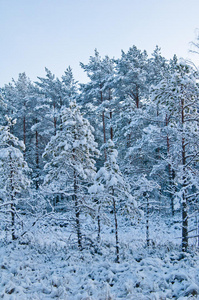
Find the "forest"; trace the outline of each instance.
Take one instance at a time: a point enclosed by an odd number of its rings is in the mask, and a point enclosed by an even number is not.
[[[117,299],[199,299],[199,212],[199,73],[196,67],[175,55],[169,61],[161,55],[161,49],[157,46],[151,55],[133,46],[126,52],[122,51],[120,59],[101,57],[96,48],[87,63],[80,62],[80,66],[87,76],[87,84],[75,81],[71,67],[67,67],[61,79],[46,68],[46,77],[38,77],[37,82],[32,82],[25,73],[20,73],[18,78],[0,88],[0,254],[0,265],[2,276],[0,280],[0,298],[7,299]]]

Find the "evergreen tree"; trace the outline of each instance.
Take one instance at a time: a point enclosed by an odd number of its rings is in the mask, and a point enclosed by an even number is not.
[[[153,56],[147,60],[147,71],[146,80],[149,91],[150,91],[150,89],[153,85],[157,85],[165,76],[165,73],[168,72],[169,68],[169,65],[167,61],[161,54],[161,50],[157,45],[156,47],[151,56]]]
[[[11,215],[11,225],[12,239],[14,240],[16,237],[16,224],[17,206],[18,202],[22,196],[22,194],[30,185],[30,181],[28,178],[27,173],[30,171],[24,159],[22,151],[24,151],[25,147],[23,142],[18,140],[11,132],[11,128],[16,122],[7,117],[8,124],[4,126],[0,126],[0,190],[1,212],[7,215],[10,213]]]
[[[0,121],[2,125],[3,123],[5,118],[4,117],[7,106],[4,99],[0,88]]]
[[[98,154],[97,145],[94,140],[93,132],[94,130],[87,120],[82,115],[75,101],[72,101],[69,108],[63,108],[61,114],[62,122],[60,126],[60,130],[52,137],[45,150],[44,157],[47,156],[49,159],[45,166],[45,170],[47,173],[44,180],[44,186],[47,193],[62,194],[64,197],[66,207],[72,202],[72,208],[74,211],[77,234],[78,246],[82,250],[82,238],[81,227],[80,212],[86,209],[85,202],[88,184],[92,181],[95,174],[95,163],[94,156]]]
[[[27,161],[29,161],[30,157],[29,158],[29,153],[31,146],[31,133],[30,129],[31,125],[31,120],[30,115],[31,109],[30,94],[30,90],[32,86],[32,84],[30,80],[26,75],[25,73],[20,73],[17,81],[13,80],[14,90],[15,88],[15,94],[12,100],[14,102],[16,114],[12,117],[16,117],[18,121],[15,128],[15,133],[17,130],[17,135],[20,140],[23,140],[25,146],[24,155],[27,156]]]
[[[27,162],[32,168],[32,144],[33,134],[31,130],[32,123],[34,118],[32,112],[33,112],[35,103],[32,95],[33,91],[33,85],[30,80],[25,73],[20,73],[17,80],[12,79],[12,83],[5,85],[3,89],[2,89],[6,105],[7,105],[6,114],[14,119],[15,118],[18,120],[15,126],[11,128],[14,132],[11,132],[21,140],[23,140],[25,147],[24,154]]]
[[[100,146],[107,141],[107,137],[113,139],[113,129],[111,123],[113,111],[112,102],[112,81],[114,73],[114,66],[113,61],[107,55],[103,60],[95,48],[95,55],[90,57],[89,62],[87,65],[80,63],[80,65],[87,74],[90,80],[87,84],[81,84],[81,97],[83,106],[87,105],[87,111],[88,117],[92,125],[97,129],[96,134],[96,138]],[[110,134],[108,131],[107,120],[109,120],[109,124]],[[104,149],[104,157],[106,161],[106,152]]]
[[[116,133],[115,136],[115,142],[119,151],[119,158],[121,169],[132,180],[134,175],[143,169],[143,154],[140,148],[133,154],[133,148],[142,135],[142,131],[146,124],[145,125],[147,119],[144,111],[148,97],[147,78],[147,55],[146,51],[142,51],[133,45],[126,54],[123,50],[121,58],[116,61],[116,74],[114,80],[114,91],[115,105],[119,113],[114,115],[114,125]]]
[[[13,82],[5,85],[1,90],[2,96],[7,107],[6,111],[7,115],[12,116],[12,118],[16,118],[17,116],[17,111],[15,99],[17,98],[16,95],[16,90],[14,86]],[[5,122],[5,119],[4,116],[2,122]]]
[[[55,135],[57,130],[57,125],[59,113],[60,106],[61,106],[63,101],[61,93],[61,89],[60,87],[61,85],[60,80],[55,78],[55,76],[49,69],[45,68],[46,73],[46,77],[45,78],[39,77],[37,78],[41,81],[37,81],[36,84],[40,89],[40,92],[42,96],[43,94],[46,100],[46,104],[50,107],[49,115],[49,119],[50,117],[52,121],[52,127]]]
[[[116,76],[114,81],[116,85],[116,90],[117,96],[122,102],[125,98],[129,98],[134,102],[136,107],[139,108],[140,106],[140,101],[144,94],[145,98],[146,91],[146,87],[147,65],[147,55],[146,51],[141,51],[135,46],[128,49],[130,50],[126,53],[123,51],[120,59],[116,60]]]
[[[69,106],[70,101],[77,99],[78,93],[77,81],[75,81],[72,71],[71,67],[69,66],[65,71],[61,78],[62,79],[61,81],[62,85],[61,85],[62,99],[63,97],[62,105],[67,106]]]
[[[72,70],[69,66],[60,80],[57,78],[46,68],[46,78],[39,78],[40,82],[37,82],[32,95],[35,105],[32,113],[34,118],[33,119],[33,125],[31,129],[35,136],[33,140],[34,150],[33,156],[35,157],[34,161],[35,179],[36,188],[38,188],[39,184],[42,180],[42,175],[43,163],[42,154],[52,135],[56,134],[62,121],[61,116],[61,111],[62,107],[69,106],[69,102],[76,98],[77,98],[77,83],[73,77]]]
[[[197,167],[198,151],[197,147],[199,139],[198,132],[198,122],[199,118],[198,113],[198,86],[193,72],[190,67],[183,63],[178,64],[172,61],[172,70],[171,74],[159,83],[154,92],[154,96],[161,109],[167,117],[167,125],[162,129],[166,131],[169,142],[169,151],[167,151],[167,158],[169,164],[175,172],[175,176],[174,180],[177,188],[174,194],[180,199],[182,214],[182,250],[186,252],[188,245],[188,207],[191,199],[195,199],[196,191],[193,195],[193,190],[198,190],[198,169]]]
[[[100,218],[101,212],[104,206],[111,205],[113,210],[114,218],[115,239],[116,247],[116,262],[120,263],[119,262],[119,246],[118,223],[118,213],[124,212],[128,215],[136,214],[135,213],[136,210],[138,213],[137,204],[135,200],[130,193],[130,188],[124,179],[117,163],[117,157],[118,153],[116,149],[114,148],[114,144],[112,140],[108,140],[106,147],[107,151],[107,161],[105,161],[104,166],[100,168],[96,175],[95,179],[95,183],[89,189],[90,194],[95,194],[95,198],[97,198],[98,202],[97,204],[98,208],[97,212],[98,216],[98,238],[100,233]]]
[[[42,156],[43,152],[53,133],[54,133],[51,119],[49,116],[50,108],[46,101],[45,97],[41,94],[37,87],[38,86],[33,86],[31,91],[30,100],[33,106],[30,115],[32,121],[31,132],[32,139],[31,140],[31,151],[30,149],[31,156],[31,160],[28,162],[33,171],[32,174],[32,179],[35,187],[38,191],[39,186],[42,181],[42,175],[44,164]]]
[[[51,108],[49,113],[49,117],[51,117],[53,123],[54,133],[55,135],[61,121],[61,117],[60,113],[62,106],[64,106],[68,107],[70,101],[77,97],[77,82],[76,82],[73,77],[72,70],[69,66],[62,77],[62,80],[55,78],[55,76],[49,69],[45,68],[46,72],[46,77],[44,78],[39,77],[37,78],[41,81],[36,82],[36,85],[40,88],[40,92],[46,99],[46,104]]]

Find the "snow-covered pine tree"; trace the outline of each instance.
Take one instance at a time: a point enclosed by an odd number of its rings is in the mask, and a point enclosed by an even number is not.
[[[101,58],[96,48],[95,51],[95,55],[90,57],[88,65],[81,63],[80,64],[81,67],[87,75],[90,80],[87,84],[81,84],[81,99],[83,106],[87,108],[86,112],[89,119],[91,123],[96,129],[96,140],[100,146],[107,141],[108,137],[113,138],[113,130],[111,122],[113,113],[112,98],[112,80],[114,76],[114,65],[113,60],[106,56],[105,58]],[[104,148],[104,158],[106,161],[106,152]],[[107,124],[109,125],[110,133],[108,132],[108,128]],[[109,118],[109,122],[107,121]]]
[[[4,126],[0,126],[0,206],[1,212],[4,216],[10,214],[11,214],[11,228],[12,240],[16,239],[16,225],[17,205],[20,198],[23,193],[30,185],[30,181],[27,175],[30,170],[25,160],[24,159],[22,151],[24,151],[25,147],[24,143],[12,134],[10,128],[17,122],[14,120],[12,121],[10,117],[6,117],[8,124]]]
[[[0,91],[0,107],[4,107],[5,105],[3,97],[1,92],[1,88]]]
[[[147,68],[146,81],[149,91],[152,85],[156,85],[165,77],[165,73],[168,72],[169,68],[169,65],[167,61],[161,54],[161,47],[160,49],[157,45],[156,47],[151,55],[151,58],[148,58],[147,63]]]
[[[69,106],[70,101],[75,100],[73,99],[77,98],[78,93],[77,92],[78,88],[77,87],[77,81],[75,81],[71,67],[69,66],[65,71],[61,78],[62,80],[61,79],[62,87],[61,85],[62,99],[62,105],[67,106]]]
[[[95,181],[93,185],[89,189],[90,194],[94,194],[94,198],[98,200],[97,205],[98,229],[98,238],[100,233],[100,215],[104,209],[104,207],[112,207],[114,218],[115,241],[116,249],[116,262],[120,263],[119,262],[119,247],[118,224],[118,212],[124,212],[128,215],[132,215],[139,211],[137,207],[137,203],[130,193],[130,188],[124,179],[117,163],[117,157],[118,153],[112,140],[108,140],[107,144],[105,145],[107,152],[107,159],[104,164],[104,166],[100,168],[95,177]]]
[[[31,133],[30,129],[31,125],[31,121],[30,114],[31,110],[30,93],[30,89],[32,88],[32,84],[30,80],[25,73],[19,73],[19,76],[17,81],[13,80],[15,91],[15,95],[12,100],[14,102],[16,111],[16,117],[18,121],[16,125],[15,132],[17,131],[16,137],[17,135],[20,140],[23,140],[25,146],[24,155],[24,157],[25,155],[28,162],[30,158],[29,152],[31,148]]]
[[[155,181],[150,179],[149,181],[146,176],[147,175],[141,175],[138,180],[134,183],[134,198],[135,196],[137,200],[138,199],[144,198],[142,202],[141,204],[140,202],[140,208],[144,211],[145,215],[146,233],[146,242],[148,247],[150,244],[150,228],[149,224],[150,218],[150,213],[154,211],[159,209],[159,202],[157,202],[153,194],[152,195],[153,190],[158,190],[160,187]]]
[[[1,90],[1,93],[4,100],[4,102],[7,106],[7,108],[2,120],[1,121],[1,122],[5,122],[5,114],[12,116],[13,119],[17,117],[16,112],[17,114],[17,110],[15,100],[17,96],[16,95],[16,90],[13,83],[14,82],[6,84],[5,85]]]
[[[38,77],[39,81],[36,82],[36,85],[40,88],[40,92],[46,99],[46,104],[50,107],[49,114],[49,118],[51,118],[52,122],[52,127],[54,131],[54,134],[56,134],[58,124],[59,126],[59,119],[58,121],[60,107],[63,103],[62,95],[61,90],[61,83],[59,79],[54,77],[56,76],[49,70],[50,69],[45,68],[46,74],[46,78]]]
[[[169,141],[169,151],[167,151],[167,159],[169,164],[175,172],[175,176],[174,180],[176,185],[175,195],[180,201],[182,216],[182,250],[186,251],[188,247],[188,213],[189,207],[193,204],[198,193],[198,165],[197,163],[199,155],[198,151],[199,133],[198,123],[199,119],[198,110],[198,105],[199,93],[198,86],[196,82],[196,77],[192,69],[184,63],[177,63],[176,59],[172,61],[170,74],[159,83],[154,90],[154,98],[158,103],[160,108],[167,116],[167,124],[162,130],[166,131],[167,137]]]
[[[0,122],[3,124],[5,118],[4,118],[6,107],[7,109],[7,106],[4,99],[0,88]]]
[[[135,173],[142,172],[144,163],[146,165],[142,151],[138,146],[136,152],[131,151],[136,144],[137,140],[142,136],[142,129],[146,126],[147,120],[145,115],[144,106],[148,97],[147,76],[147,55],[146,51],[142,51],[133,45],[126,54],[123,50],[122,53],[121,58],[116,61],[116,74],[113,81],[114,83],[114,93],[115,105],[119,114],[115,114],[113,118],[113,122],[115,129],[115,143],[117,146],[120,165],[122,172],[129,177],[130,181],[135,175]]]
[[[17,122],[15,126],[11,128],[13,134],[17,137],[24,142],[25,146],[24,154],[27,162],[30,167],[33,167],[33,158],[32,143],[34,136],[31,130],[32,123],[35,117],[33,114],[35,102],[34,100],[33,93],[34,87],[30,80],[25,73],[20,73],[17,80],[12,79],[12,82],[2,88],[3,96],[7,105],[6,114],[14,119],[16,118]]]
[[[61,123],[61,107],[69,107],[69,102],[77,97],[77,83],[74,79],[72,70],[69,66],[64,73],[60,80],[53,75],[47,68],[46,71],[46,78],[39,78],[41,82],[37,82],[33,90],[31,98],[35,105],[32,111],[33,119],[33,125],[31,129],[34,134],[33,143],[33,155],[34,159],[33,166],[35,172],[33,173],[35,182],[36,188],[38,188],[42,180],[43,161],[42,156],[44,150],[52,135],[55,134]]]
[[[32,104],[32,110],[30,116],[32,121],[31,132],[32,137],[31,142],[31,160],[29,164],[33,171],[32,174],[32,179],[34,185],[37,191],[42,180],[42,174],[44,163],[42,157],[45,147],[50,139],[51,135],[54,133],[51,118],[48,117],[50,109],[49,105],[46,103],[45,98],[39,91],[38,86],[32,86],[32,92],[30,96],[30,100]]]
[[[46,105],[47,103],[50,107],[49,118],[50,116],[53,122],[54,132],[55,135],[56,133],[57,128],[58,128],[61,121],[60,111],[62,107],[63,106],[68,107],[71,99],[72,101],[76,96],[77,98],[77,83],[74,79],[72,71],[73,70],[69,67],[68,67],[61,78],[61,81],[59,78],[55,78],[55,76],[49,69],[45,68],[46,74],[46,78],[38,77],[39,81],[36,82],[36,84],[40,89],[40,93],[45,96],[46,100]]]
[[[120,100],[120,101],[125,99],[129,97],[134,102],[136,107],[139,108],[140,106],[140,101],[144,94],[146,94],[146,90],[147,86],[146,87],[147,65],[147,52],[139,50],[136,46],[130,47],[127,53],[123,51],[120,59],[116,60],[116,75],[114,80],[115,84],[116,93]]]
[[[75,224],[77,235],[78,247],[82,250],[82,238],[80,213],[87,209],[86,204],[86,196],[88,183],[91,183],[95,174],[95,162],[94,157],[99,155],[99,151],[97,149],[97,145],[94,140],[93,132],[94,130],[88,121],[82,115],[78,106],[75,101],[71,101],[69,108],[62,108],[61,115],[62,122],[61,123],[60,128],[47,145],[43,156],[48,158],[48,161],[45,166],[46,175],[44,179],[44,188],[46,192],[50,194],[54,193],[55,195],[59,194],[63,195],[65,207],[71,208],[74,212],[75,220]],[[69,206],[72,202],[72,207]]]

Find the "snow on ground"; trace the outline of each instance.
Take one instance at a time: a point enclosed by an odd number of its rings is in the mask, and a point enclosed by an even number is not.
[[[160,218],[155,218],[151,224],[151,236],[153,240],[150,247],[146,248],[145,237],[145,229],[143,224],[127,226],[127,222],[123,221],[119,231],[121,256],[119,264],[115,263],[114,234],[109,227],[104,228],[100,247],[90,242],[94,239],[94,232],[87,241],[91,245],[80,252],[73,241],[76,237],[68,227],[50,226],[35,228],[35,233],[19,241],[8,242],[2,239],[0,245],[0,299],[18,300],[35,299],[45,300],[50,299],[89,300],[133,299],[137,300],[158,299],[199,299],[199,253],[195,245],[191,247],[189,253],[181,253],[180,248],[180,239],[176,238],[180,235],[180,228],[177,223],[167,224]],[[83,228],[89,230],[89,223]]]

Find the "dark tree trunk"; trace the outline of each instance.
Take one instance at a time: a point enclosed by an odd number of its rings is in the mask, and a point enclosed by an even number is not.
[[[23,120],[23,140],[25,147],[26,145],[26,119],[24,115]],[[24,151],[24,158],[26,153],[26,148]]]
[[[116,204],[114,196],[114,190],[112,187],[112,192],[113,208],[114,217],[115,229],[115,233],[116,249],[116,262],[119,263],[119,246],[118,231],[117,213],[116,208]]]
[[[11,230],[12,240],[16,240],[15,229],[15,215],[14,208],[14,204],[11,204]],[[12,198],[11,200],[13,203],[13,196],[10,198]]]
[[[186,138],[182,137],[182,156],[183,174],[184,172],[183,179],[183,187],[182,206],[182,251],[186,252],[188,247],[188,210],[186,192],[186,177],[185,172],[186,172],[185,168],[186,162],[186,150],[185,139]],[[182,131],[183,129],[185,120],[184,119],[184,99],[181,99],[181,113]]]
[[[100,239],[101,233],[101,222],[99,212],[98,210],[98,215],[97,219],[98,225],[98,237],[97,238],[99,244],[101,237]]]
[[[103,129],[103,133],[104,145],[106,142],[106,133],[105,118],[105,113],[103,109],[102,116]],[[103,95],[101,90],[100,92],[100,98],[102,104],[103,102]],[[107,159],[106,149],[104,147],[104,150],[105,162]],[[102,87],[103,86],[100,86],[100,90]]]
[[[172,191],[173,187],[172,174],[172,170],[170,162],[168,165],[168,169],[169,183],[170,192],[168,193],[170,193],[171,209],[172,216],[174,216],[174,207],[173,196]],[[169,155],[170,151],[170,140],[168,134],[167,135],[166,139],[167,141],[167,155]],[[166,117],[166,126],[168,126],[168,121],[169,123],[168,119],[167,114]]]
[[[12,240],[15,240],[16,239],[15,232],[15,219],[14,202],[14,197],[13,193],[14,189],[13,182],[13,170],[12,163],[11,152],[9,156],[10,160],[10,181],[11,197],[11,207],[10,205],[11,209],[11,230]]]
[[[136,93],[135,96],[136,94],[135,98],[136,106],[138,109],[140,105],[139,104],[139,90],[137,84],[136,87]]]
[[[187,205],[187,201],[185,193],[183,193],[182,204],[182,251],[185,252],[187,251],[188,245],[188,216]]]
[[[111,125],[110,130],[110,139],[113,140],[113,129]],[[110,120],[112,120],[112,111],[110,111]]]
[[[73,198],[74,196],[75,212],[75,218],[77,234],[77,237],[79,250],[82,250],[82,238],[80,224],[80,212],[77,194],[78,187],[77,186],[77,176],[75,170],[74,171],[74,194]]]
[[[38,133],[36,129],[35,137],[36,141],[35,140],[36,144],[36,155],[35,159],[36,165],[36,173],[37,171],[36,178],[36,184],[35,182],[36,186],[36,189],[40,188],[39,187],[39,156],[38,141]]]
[[[147,208],[146,223],[146,238],[147,246],[149,247],[150,242],[149,235],[149,198],[147,194],[146,196],[147,204]]]
[[[56,127],[57,123],[56,125],[57,121],[55,115],[53,119],[54,129],[54,135],[56,135],[56,131],[57,129]],[[55,112],[55,101],[53,104],[54,110],[54,114]]]
[[[113,140],[113,128],[111,123],[110,130],[110,139]],[[111,89],[109,89],[109,100],[110,102],[112,98],[111,95]],[[112,112],[110,109],[110,122],[112,122]]]
[[[146,210],[146,240],[147,246],[148,248],[150,244],[149,233],[149,196],[147,192],[144,192],[143,195],[146,200],[146,205],[147,203]]]
[[[62,125],[62,119],[60,114],[60,126],[61,124],[60,128],[61,132],[63,130]],[[63,104],[62,103],[62,98],[60,96],[60,109],[61,109]]]
[[[186,192],[186,177],[184,174],[183,179],[183,187],[182,204],[182,251],[186,252],[188,247],[188,212]],[[185,174],[185,168],[186,160],[185,153],[185,142],[183,137],[182,140],[182,163],[184,167],[183,166],[183,171]]]

